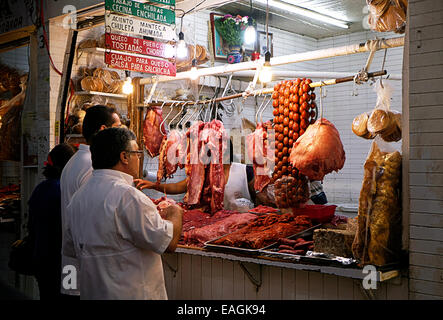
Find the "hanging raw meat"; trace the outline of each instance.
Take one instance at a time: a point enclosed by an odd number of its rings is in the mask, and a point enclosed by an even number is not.
[[[162,141],[164,136],[161,132],[166,133],[165,129],[163,124],[161,131],[160,130],[160,126],[163,121],[161,108],[157,107],[152,107],[147,111],[144,122],[143,131],[144,145],[148,152],[151,157],[155,157],[160,154],[160,149]]]
[[[249,159],[252,159],[253,163],[254,175],[254,189],[260,192],[269,184],[271,180],[269,175],[270,169],[268,164],[268,160],[274,160],[272,159],[268,159],[268,140],[267,129],[272,128],[270,122],[268,122],[263,124],[259,123],[255,131],[246,137],[246,141],[248,152]],[[269,152],[269,156],[273,156],[273,152]]]
[[[184,168],[186,157],[187,138],[186,135],[181,133],[177,130],[173,130],[169,133],[168,137],[163,139],[162,144],[160,148],[159,165],[157,175],[158,182],[164,178],[170,178],[176,172],[179,167]]]
[[[297,168],[302,173],[312,180],[323,180],[325,175],[333,171],[337,171],[343,168],[345,160],[345,154],[339,133],[334,124],[323,118],[318,120],[307,128],[306,132],[294,144],[289,159],[293,166]]]
[[[223,208],[223,204],[225,180],[223,165],[223,154],[226,148],[226,133],[222,123],[218,120],[214,120],[209,123],[198,122],[191,126],[187,134],[189,139],[187,159],[185,169],[187,177],[187,192],[183,201],[189,205],[194,205],[207,206],[210,211],[214,213]]]
[[[186,162],[185,169],[187,185],[187,192],[184,198],[184,202],[189,205],[194,205],[199,204],[205,178],[205,165],[199,162],[199,151],[201,147],[200,136],[201,131],[205,125],[202,121],[198,121],[191,126],[187,133],[188,139],[189,137],[188,152]]]
[[[161,142],[160,148],[159,161],[158,169],[157,174],[157,182],[159,182],[164,178],[166,173],[165,169],[166,155],[166,150],[167,142],[168,140],[166,136],[164,136]]]
[[[221,121],[217,120],[213,120],[210,124],[210,135],[208,144],[212,154],[211,162],[209,165],[209,175],[210,185],[212,189],[211,206],[211,212],[215,212],[219,210],[223,209],[224,201],[223,203],[224,195],[225,179],[223,163],[223,155],[226,148],[226,132]]]

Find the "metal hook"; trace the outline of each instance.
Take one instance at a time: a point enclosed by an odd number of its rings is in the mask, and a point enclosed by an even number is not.
[[[183,112],[184,108],[184,106],[188,103],[186,102],[181,102],[182,103],[182,109],[178,112],[177,113],[171,120],[170,122],[169,120],[168,128],[170,132],[170,128],[171,122],[172,124],[174,120]],[[180,104],[180,101],[179,103],[177,104]]]
[[[204,122],[208,122],[209,119],[211,114],[212,108],[212,103],[214,99],[214,98],[208,100],[208,106],[205,108],[207,108],[205,112],[204,118]],[[209,117],[208,114],[208,109],[209,111]]]
[[[262,118],[264,110],[265,110],[272,100],[272,98],[271,96],[263,107],[260,114],[260,122],[263,123],[263,119]]]
[[[198,97],[196,97],[197,102],[200,98],[200,95],[205,85],[206,76],[203,76],[203,83],[198,93]]]
[[[186,118],[186,114],[184,115],[183,116],[179,121],[178,121],[176,125],[178,127],[181,123],[182,125],[183,120]],[[185,107],[187,104],[191,104],[191,101],[187,101],[184,105]]]
[[[185,120],[187,121],[184,121],[185,126],[186,124],[186,123],[190,121],[198,111],[198,108],[196,108],[196,104],[197,105],[199,101],[198,100],[194,103],[193,108],[195,108],[195,109],[192,113],[191,111],[191,115]]]
[[[199,120],[204,109],[206,104],[206,101],[204,101],[202,107],[201,105],[200,110],[197,116],[197,120]]]
[[[212,106],[214,99],[215,98],[213,98],[209,100],[208,104],[208,108],[205,113],[205,122],[209,122],[211,116],[212,110]],[[208,115],[208,111],[209,109],[209,113]]]
[[[255,116],[256,124],[258,124],[258,116],[263,106],[265,101],[266,101],[266,95],[263,100],[262,101],[262,102],[258,108],[258,109]]]
[[[165,132],[164,134],[162,131],[163,125],[167,118],[169,117],[172,112],[174,104],[178,102],[174,101],[173,101],[170,106],[171,109],[167,115],[163,120],[160,125],[160,131],[164,137],[167,133]]]
[[[323,98],[324,98],[322,93],[323,89],[323,85],[324,85],[326,84],[322,81],[321,81],[320,92],[320,121],[323,121],[321,120],[323,117]]]
[[[216,103],[217,98],[214,98],[212,104],[210,116],[212,117],[212,113],[214,112],[212,112],[215,108],[214,119],[215,121],[217,117],[217,101]],[[210,120],[212,119],[211,117]]]

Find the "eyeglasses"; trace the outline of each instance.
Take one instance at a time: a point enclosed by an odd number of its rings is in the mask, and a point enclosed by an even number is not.
[[[127,150],[126,152],[130,153],[134,153],[137,154],[138,158],[141,159],[144,153],[143,151],[139,150],[131,151],[133,150]]]

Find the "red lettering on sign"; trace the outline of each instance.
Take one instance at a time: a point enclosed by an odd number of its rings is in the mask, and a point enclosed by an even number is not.
[[[131,53],[143,54],[156,57],[169,58],[173,58],[175,55],[175,50],[173,45],[166,43],[153,41],[126,36],[119,35],[110,33],[105,33],[105,44],[107,49],[130,52]]]
[[[109,67],[114,68],[125,70],[147,73],[162,75],[175,76],[176,74],[176,68],[175,64],[165,61],[146,57],[146,58],[137,57],[124,54],[117,53],[113,53],[105,52],[105,63],[109,65]]]

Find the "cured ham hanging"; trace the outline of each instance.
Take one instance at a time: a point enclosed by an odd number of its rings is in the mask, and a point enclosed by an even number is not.
[[[333,124],[326,119],[323,118],[318,120],[312,125],[308,127],[304,135],[299,138],[294,144],[289,159],[290,163],[311,180],[323,180],[325,175],[333,171],[337,171],[343,168],[345,161],[345,152],[338,131]]]

